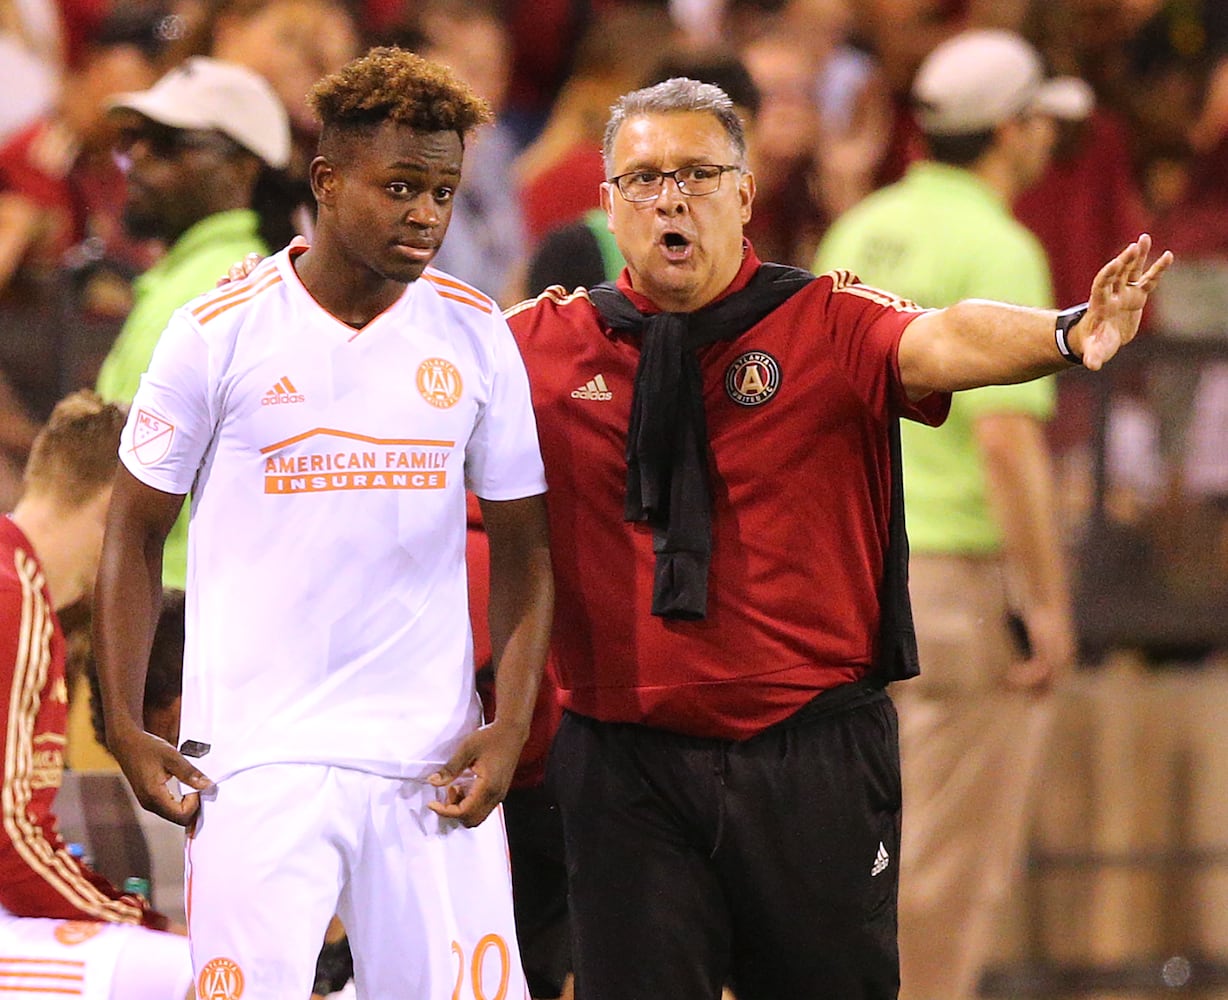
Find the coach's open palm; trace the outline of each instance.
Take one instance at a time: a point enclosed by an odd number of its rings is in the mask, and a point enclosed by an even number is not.
[[[186,826],[191,822],[199,807],[199,791],[209,788],[213,782],[165,740],[146,732],[140,731],[133,733],[112,747],[114,754],[142,807],[174,823]],[[180,798],[171,789],[168,784],[173,777],[197,790]]]
[[[1102,268],[1093,281],[1086,316],[1073,329],[1081,339],[1075,348],[1082,356],[1084,365],[1091,370],[1097,370],[1137,334],[1147,299],[1160,277],[1173,261],[1173,254],[1166,250],[1147,268],[1152,242],[1149,234],[1143,234]]]

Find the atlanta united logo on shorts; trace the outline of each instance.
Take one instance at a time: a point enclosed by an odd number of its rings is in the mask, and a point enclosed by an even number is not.
[[[152,465],[164,458],[169,451],[175,429],[172,423],[140,407],[136,413],[132,436],[132,451],[137,460],[143,465]]]
[[[53,935],[58,942],[66,946],[72,946],[81,944],[91,939],[100,933],[106,925],[100,922],[84,921],[67,921],[58,925],[54,928]]]
[[[771,355],[761,351],[751,351],[741,355],[730,364],[725,374],[725,388],[732,401],[744,406],[757,406],[767,402],[775,395],[781,385],[781,374],[779,365]]]
[[[421,363],[418,369],[416,379],[417,388],[424,399],[432,406],[442,409],[449,408],[459,401],[462,390],[462,380],[458,369],[449,361],[439,358],[429,358]]]
[[[197,1000],[239,1000],[243,993],[244,985],[244,977],[238,964],[231,959],[221,957],[210,960],[202,969],[198,978]]]

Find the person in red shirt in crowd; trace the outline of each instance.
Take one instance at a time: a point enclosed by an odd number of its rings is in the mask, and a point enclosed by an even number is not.
[[[54,991],[74,986],[86,997],[122,996],[127,1000],[177,1000],[190,994],[193,979],[186,938],[164,932],[168,921],[138,896],[120,891],[72,855],[59,835],[53,805],[62,777],[67,715],[64,636],[56,612],[90,594],[96,574],[125,409],[102,401],[90,391],[80,391],[59,402],[34,444],[25,473],[25,492],[11,514],[0,519],[0,686],[5,701],[0,726],[5,752],[0,835],[0,990]]]
[[[562,88],[540,133],[515,162],[523,216],[528,236],[533,244],[555,227],[574,221],[586,211],[597,207],[597,190],[604,177],[599,149],[602,129],[610,104],[629,88],[638,86],[669,49],[670,22],[666,11],[647,5],[630,4],[611,8],[593,21],[577,45],[574,71]]]
[[[157,34],[158,19],[154,15],[123,12],[111,16],[100,27],[81,64],[66,80],[58,106],[52,113],[29,124],[0,148],[0,292],[27,275],[34,277],[61,266],[66,250],[88,237],[129,264],[147,266],[147,255],[125,238],[121,220],[124,201],[124,179],[112,156],[114,128],[105,115],[106,100],[120,91],[145,89],[159,76],[157,60],[162,44]]]
[[[78,67],[69,72],[57,108],[15,133],[0,148],[0,509],[8,509],[19,490],[20,472],[36,431],[67,386],[82,384],[70,375],[71,367],[87,364],[88,347],[69,356],[64,340],[76,332],[64,319],[70,303],[76,304],[112,336],[130,303],[127,278],[150,264],[149,247],[129,239],[123,232],[124,178],[111,157],[111,130],[106,124],[103,103],[114,92],[148,86],[158,76],[154,61],[160,48],[154,16],[126,11],[105,19]],[[70,256],[91,267],[81,270],[82,283],[75,285],[69,274]],[[92,371],[83,380],[92,383]]]
[[[916,673],[894,429],[898,417],[941,423],[952,390],[1035,378],[1081,362],[1096,370],[1137,332],[1141,309],[1172,255],[1147,266],[1151,240],[1143,235],[1100,270],[1087,305],[1063,313],[977,301],[926,311],[839,271],[820,276],[762,262],[742,234],[756,196],[740,121],[725,93],[710,85],[679,78],[622,97],[605,131],[602,203],[627,267],[615,283],[565,295],[557,287],[507,313],[528,368],[546,471],[556,594],[552,655],[564,711],[547,770],[564,821],[576,994],[592,1000],[653,996],[714,1000],[729,981],[740,1000],[811,996],[880,1000],[896,997],[900,980],[895,936],[900,800],[896,721],[884,684]]]

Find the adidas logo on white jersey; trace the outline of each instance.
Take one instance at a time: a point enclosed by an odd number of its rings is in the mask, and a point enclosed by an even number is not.
[[[613,394],[609,389],[602,374],[598,374],[584,385],[579,387],[571,392],[570,397],[580,399],[605,400],[611,400]]]
[[[297,403],[305,401],[305,395],[299,392],[287,375],[282,377],[262,398],[261,404],[266,406]]]
[[[884,844],[880,841],[875,859],[871,869],[871,877],[877,876],[887,869],[890,863],[890,857],[886,849]]]

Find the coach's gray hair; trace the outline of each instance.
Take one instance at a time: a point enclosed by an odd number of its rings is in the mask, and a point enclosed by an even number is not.
[[[627,119],[641,115],[696,111],[709,113],[714,116],[724,129],[735,146],[739,166],[744,166],[746,151],[746,140],[743,125],[731,99],[719,86],[684,77],[675,77],[651,86],[628,93],[619,99],[612,107],[603,138],[603,156],[605,172],[609,176],[613,168],[612,150],[617,133]]]

